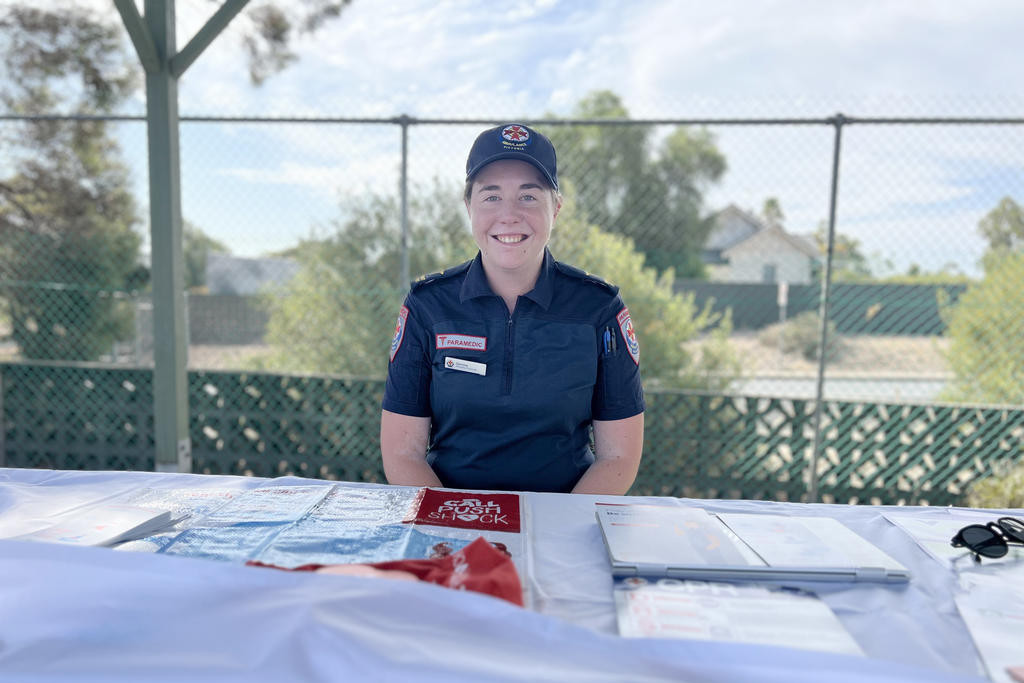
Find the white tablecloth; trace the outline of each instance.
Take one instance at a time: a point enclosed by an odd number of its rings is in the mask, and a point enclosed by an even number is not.
[[[914,578],[909,584],[831,583],[802,584],[825,600],[868,656],[861,658],[774,647],[698,641],[618,638],[607,559],[594,516],[595,501],[624,499],[556,494],[526,494],[527,542],[531,548],[530,586],[535,610],[525,610],[488,596],[449,590],[428,584],[353,577],[281,572],[210,560],[6,540],[0,540],[0,680],[25,681],[329,681],[346,680],[445,681],[930,681],[978,680],[982,675],[979,657],[953,601],[957,577],[881,514],[923,516],[949,514],[943,509],[809,505],[748,501],[684,500],[711,511],[833,516],[911,569]],[[143,488],[230,488],[306,484],[316,481],[289,477],[274,479],[162,473],[53,471],[0,468],[0,539],[34,521]],[[630,498],[630,502],[665,500]]]

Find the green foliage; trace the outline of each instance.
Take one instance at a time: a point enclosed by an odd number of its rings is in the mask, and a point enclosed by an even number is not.
[[[278,4],[268,3],[254,4],[246,14],[251,26],[242,28],[242,41],[249,63],[250,80],[255,85],[260,85],[269,77],[281,71],[296,60],[298,56],[289,48],[297,35],[312,34],[329,20],[337,18],[352,0],[292,0]]]
[[[860,282],[871,280],[873,276],[867,257],[863,254],[859,240],[837,232],[833,244],[832,277],[834,281]],[[828,226],[826,222],[821,221],[812,237],[821,257],[820,267],[824,268],[828,245]]]
[[[264,368],[336,373],[360,376],[383,376],[387,363],[387,345],[393,333],[397,312],[407,288],[399,286],[401,229],[400,207],[396,197],[373,196],[349,210],[347,219],[334,224],[334,233],[325,237],[311,237],[292,254],[300,262],[300,271],[282,294],[268,297],[270,316],[266,338],[274,352],[261,363]],[[429,189],[412,192],[409,207],[409,246],[410,274],[428,274],[470,259],[476,250],[468,228],[458,186],[445,187],[436,181]]]
[[[816,311],[805,311],[784,322],[765,327],[758,335],[758,340],[762,345],[781,348],[784,353],[798,353],[807,360],[818,360],[821,335],[821,316]],[[835,360],[841,352],[841,342],[834,321],[828,320],[828,359]]]
[[[775,197],[769,197],[764,201],[761,214],[767,225],[771,226],[778,225],[782,225],[785,220],[785,216],[781,207],[780,201]]]
[[[1019,250],[1024,247],[1024,209],[1011,198],[1007,196],[979,222],[978,228],[979,232],[988,242],[990,250],[996,251],[1005,250]]]
[[[982,281],[969,287],[954,306],[939,306],[947,323],[950,346],[946,356],[956,377],[942,394],[945,400],[979,403],[1018,405],[1024,404],[1024,316],[1024,251],[1015,251],[986,257],[986,272]]]
[[[971,486],[968,495],[968,506],[979,508],[1024,508],[1024,462],[1011,467],[1003,467],[992,476],[978,481]]]
[[[699,256],[713,224],[703,216],[702,197],[707,188],[721,178],[726,169],[726,160],[715,145],[714,137],[708,130],[677,127],[658,143],[655,139],[656,128],[646,125],[624,125],[611,128],[592,126],[555,126],[547,131],[559,154],[560,179],[568,181],[575,187],[581,221],[630,238],[638,249],[645,254],[647,266],[659,269],[673,268],[679,277],[704,277],[704,268]],[[590,94],[578,104],[570,117],[576,119],[628,119],[629,115],[620,98],[610,91],[599,91]]]
[[[209,252],[227,253],[229,250],[227,246],[206,234],[199,228],[186,221],[183,228],[184,276],[186,288],[190,290],[202,290],[206,284],[206,268]]]
[[[942,285],[966,285],[975,281],[968,275],[949,269],[934,271],[926,271],[912,265],[906,274],[898,274],[876,279],[873,281],[882,284]]]
[[[135,231],[138,218],[126,168],[120,159],[120,151],[101,121],[24,121],[4,143],[11,175],[0,181],[0,280],[9,309],[13,336],[25,358],[91,360],[110,350],[112,343],[126,335],[132,318],[121,291],[137,280],[140,237]],[[94,113],[113,107],[130,92],[133,82],[125,53],[119,50],[118,28],[95,20],[90,13],[70,6],[58,11],[14,6],[0,16],[0,26],[8,30],[1,61],[7,78],[0,87],[0,101],[16,113],[62,108],[80,113]]]
[[[376,196],[349,211],[348,219],[335,225],[333,235],[307,240],[294,254],[302,266],[284,293],[268,298],[270,317],[266,339],[273,347],[272,355],[259,362],[261,368],[335,373],[362,376],[382,376],[387,368],[387,345],[393,333],[396,313],[406,290],[395,283],[400,257],[399,205],[394,198]],[[644,258],[627,239],[583,223],[568,200],[555,225],[551,247],[555,257],[594,273],[620,286],[641,340],[642,367],[648,387],[656,385],[723,389],[738,372],[738,362],[727,341],[732,322],[711,313],[710,305],[699,311],[692,295],[674,294],[672,272],[660,274],[644,265]],[[434,272],[472,258],[476,250],[468,228],[458,187],[436,183],[425,192],[413,192],[410,201],[410,268],[413,273]],[[692,357],[682,346],[710,328],[698,355]]]
[[[47,9],[36,8],[37,3],[15,4],[0,10],[0,32],[4,37],[0,58],[0,101],[13,113],[50,113],[57,110],[80,113],[97,113],[109,111],[138,85],[139,79],[124,49],[121,27],[100,20],[91,12],[67,1],[47,4]],[[45,133],[48,127],[41,124],[34,129]]]
[[[680,294],[673,292],[674,276],[670,269],[661,273],[645,265],[645,257],[628,238],[607,232],[585,222],[574,203],[566,201],[552,235],[551,250],[558,259],[584,269],[618,286],[629,308],[641,344],[641,369],[647,387],[664,386],[722,391],[739,375],[740,363],[728,341],[731,330],[731,318],[712,313],[710,300],[702,309],[695,304],[695,294]],[[703,332],[706,336],[698,354],[692,354],[682,347],[685,342],[698,338]]]

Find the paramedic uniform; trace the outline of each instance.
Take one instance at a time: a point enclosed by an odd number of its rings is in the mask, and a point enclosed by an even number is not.
[[[414,283],[398,315],[382,408],[397,414],[432,418],[427,460],[445,487],[455,488],[569,492],[594,460],[590,445],[590,421],[624,419],[645,411],[639,368],[639,348],[630,316],[615,286],[555,260],[547,249],[535,289],[519,297],[513,313],[488,285],[480,257]]]

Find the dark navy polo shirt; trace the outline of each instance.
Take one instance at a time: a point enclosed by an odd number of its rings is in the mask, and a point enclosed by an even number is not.
[[[569,492],[594,459],[588,443],[591,420],[618,420],[639,414],[645,409],[639,370],[639,349],[628,312],[615,287],[555,260],[546,249],[541,272],[533,291],[519,297],[513,314],[487,284],[481,257],[413,284],[400,313],[391,351],[383,408],[394,413],[432,418],[428,460],[444,486],[455,488]]]

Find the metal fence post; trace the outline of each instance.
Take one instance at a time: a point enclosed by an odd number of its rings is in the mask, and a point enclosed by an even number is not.
[[[842,113],[838,113],[830,120],[835,129],[827,241],[826,260],[821,279],[821,291],[819,307],[820,327],[819,353],[815,399],[815,408],[813,422],[813,439],[807,502],[818,502],[818,464],[822,447],[821,428],[821,421],[824,399],[824,380],[828,342],[828,314],[834,247],[837,198],[842,128],[847,119]]]
[[[409,286],[410,278],[410,272],[408,248],[408,234],[409,230],[408,219],[408,177],[407,173],[408,163],[408,155],[407,142],[410,117],[404,114],[397,118],[401,128],[401,166],[400,185],[401,215],[401,239],[400,243],[401,265],[400,279],[398,285],[399,291],[403,291]]]
[[[4,378],[5,366],[0,364],[0,467],[6,467],[6,455],[5,440],[6,428],[4,408]]]
[[[191,471],[191,445],[189,437],[186,357],[188,341],[186,337],[181,212],[177,93],[177,79],[170,71],[170,58],[175,52],[175,19],[174,4],[147,0],[145,4],[145,20],[158,50],[160,69],[146,72],[146,80],[150,181],[154,347],[154,402],[156,433],[156,471]]]

